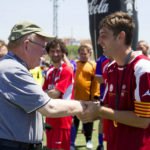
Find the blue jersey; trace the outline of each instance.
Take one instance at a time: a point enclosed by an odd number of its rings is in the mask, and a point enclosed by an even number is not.
[[[95,75],[98,77],[103,77],[104,72],[109,61],[109,59],[105,56],[103,55],[99,57],[96,62],[96,70]],[[103,84],[100,84],[100,101],[102,99],[104,94],[105,88],[105,83],[101,83]]]

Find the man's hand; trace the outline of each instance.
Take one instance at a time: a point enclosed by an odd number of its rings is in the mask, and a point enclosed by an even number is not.
[[[95,102],[89,101],[91,102],[87,102],[83,101],[85,102],[82,101],[83,108],[84,108],[83,112],[77,115],[78,118],[84,123],[91,122],[97,119],[99,119],[100,115],[99,113],[100,107],[100,103],[99,102]]]

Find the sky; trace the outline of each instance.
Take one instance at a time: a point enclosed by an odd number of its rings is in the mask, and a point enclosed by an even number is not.
[[[1,18],[0,25],[0,39],[7,41],[7,39],[9,35],[11,29],[14,24],[20,21],[26,20],[31,21],[37,24],[43,28],[46,32],[52,35],[53,31],[53,0],[1,0],[1,4],[0,17]],[[79,39],[89,39],[90,37],[89,30],[88,9],[87,0],[58,0],[58,37],[62,38],[67,37]],[[138,15],[139,23],[139,40],[146,40],[150,45],[150,11],[148,11],[150,4],[150,0],[137,0]]]

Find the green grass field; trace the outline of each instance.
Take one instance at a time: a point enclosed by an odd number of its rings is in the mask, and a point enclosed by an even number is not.
[[[88,150],[86,148],[86,144],[84,134],[82,134],[82,125],[80,122],[80,125],[76,140],[76,150]],[[94,148],[93,146],[93,150],[96,150],[98,143],[98,125],[99,121],[95,121],[94,124],[93,130],[92,141]],[[106,144],[104,141],[104,150],[106,150]]]
[[[77,136],[76,140],[75,144],[76,142],[76,149],[79,150],[86,150],[86,144],[84,134],[82,132],[82,124],[80,121],[80,125]],[[96,148],[98,144],[98,137],[97,139],[98,133],[98,121],[96,121],[95,120],[93,129],[92,142],[94,147],[93,150],[96,150]]]

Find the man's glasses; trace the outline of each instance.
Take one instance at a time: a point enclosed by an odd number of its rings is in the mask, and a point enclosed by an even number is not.
[[[39,46],[45,50],[45,45],[39,43],[31,40],[30,38],[29,41],[30,42],[34,44]]]

